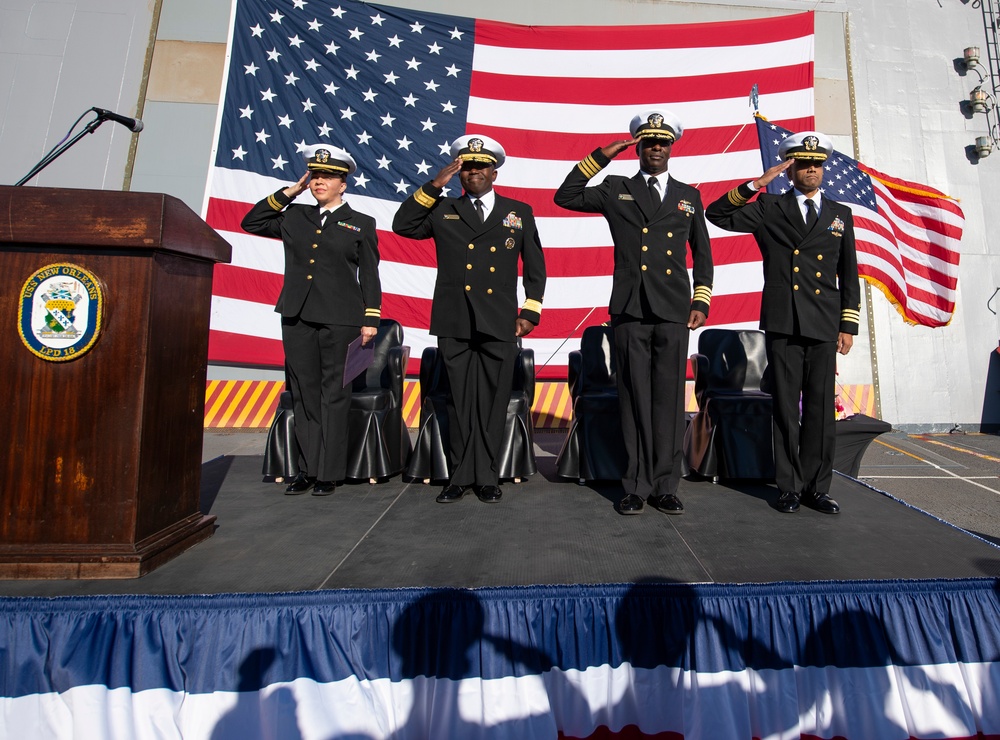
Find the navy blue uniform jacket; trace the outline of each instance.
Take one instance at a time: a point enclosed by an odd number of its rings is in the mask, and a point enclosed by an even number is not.
[[[572,169],[553,197],[557,205],[570,210],[603,214],[609,224],[614,244],[614,274],[609,310],[611,315],[625,314],[640,318],[655,318],[644,315],[640,294],[644,289],[651,312],[657,319],[687,324],[691,310],[699,310],[708,316],[711,299],[713,267],[709,238],[699,190],[670,176],[662,204],[654,203],[641,172],[630,178],[609,174],[599,185],[587,187],[588,180],[609,164],[610,160],[598,149]],[[692,254],[694,296],[686,265],[688,245]]]
[[[753,234],[763,257],[764,284],[761,302],[760,329],[825,341],[836,341],[839,332],[856,335],[859,329],[860,311],[860,290],[852,213],[847,206],[823,197],[817,222],[808,231],[792,190],[780,196],[761,192],[753,202],[747,202],[755,193],[745,183],[709,205],[706,214],[708,220],[722,229]],[[795,330],[794,316],[798,316],[798,331]]]
[[[507,342],[515,340],[515,318],[523,318],[538,325],[546,278],[544,259],[531,207],[525,203],[495,194],[495,204],[485,222],[481,223],[470,198],[441,197],[442,190],[428,182],[402,203],[394,218],[392,231],[403,236],[419,239],[434,238],[437,259],[437,278],[434,290],[430,324],[431,335],[468,339],[477,331]],[[517,305],[518,260],[523,264],[523,283],[526,300],[519,313]]]
[[[285,268],[283,288],[274,309],[284,317],[296,317],[315,323],[351,326],[379,326],[381,291],[378,269],[379,258],[375,222],[370,216],[354,211],[346,201],[328,217],[325,226],[321,225],[320,210],[316,205],[294,204],[279,190],[255,205],[242,221],[241,227],[249,233],[281,239],[284,246]]]

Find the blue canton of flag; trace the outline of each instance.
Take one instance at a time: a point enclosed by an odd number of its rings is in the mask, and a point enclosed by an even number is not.
[[[216,163],[219,167],[245,170],[294,182],[306,171],[301,153],[307,145],[327,142],[350,152],[359,165],[349,184],[356,193],[399,202],[438,172],[453,140],[465,132],[474,37],[474,22],[470,19],[407,11],[404,20],[395,9],[349,2],[333,7],[304,0],[287,3],[237,3],[233,44]]]
[[[835,150],[825,163],[822,193],[832,200],[869,209],[878,212],[876,199],[872,181],[869,175],[858,169],[857,161]],[[793,132],[758,117],[756,119],[764,171],[782,161],[778,154],[778,148],[782,140]],[[782,194],[793,188],[787,177],[779,176],[768,185],[767,191],[773,194]]]

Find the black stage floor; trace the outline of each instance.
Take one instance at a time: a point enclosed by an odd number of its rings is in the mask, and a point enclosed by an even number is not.
[[[555,477],[553,456],[539,458],[539,474],[521,485],[505,484],[503,501],[487,506],[471,495],[456,504],[440,505],[433,500],[439,488],[393,480],[374,486],[359,484],[343,486],[331,497],[285,496],[281,485],[260,482],[261,456],[222,456],[203,465],[203,510],[218,516],[216,534],[140,580],[116,581],[0,581],[0,595],[169,594],[290,591],[345,588],[448,587],[613,583],[637,581],[743,583],[789,581],[1000,577],[1000,548],[846,477],[835,476],[832,494],[842,505],[842,514],[832,517],[805,508],[791,516],[775,510],[775,486],[682,481],[680,495],[687,509],[683,516],[668,516],[648,508],[640,516],[622,517],[612,510],[621,490],[615,485],[580,486]],[[943,489],[955,481],[940,480]]]

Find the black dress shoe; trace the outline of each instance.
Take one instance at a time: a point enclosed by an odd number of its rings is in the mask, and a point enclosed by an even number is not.
[[[779,497],[777,503],[777,509],[783,513],[794,513],[798,511],[800,507],[800,497],[798,493],[794,492],[782,492]]]
[[[647,498],[647,502],[654,508],[666,514],[677,515],[683,514],[684,508],[682,503],[676,495],[672,494],[666,494],[662,495],[651,495]]]
[[[617,503],[617,512],[623,515],[636,515],[642,512],[644,505],[643,499],[639,496],[635,494],[627,494]]]
[[[311,494],[314,496],[326,496],[330,495],[335,491],[336,483],[332,481],[324,481],[316,480]]]
[[[298,495],[304,493],[312,487],[316,480],[315,477],[308,476],[300,472],[292,480],[285,490],[286,495]]]
[[[485,485],[476,487],[476,495],[481,502],[488,503],[496,503],[501,499],[502,495],[500,487],[495,485]]]
[[[470,486],[461,486],[448,484],[436,498],[436,502],[441,503],[450,503],[459,501],[462,499]]]
[[[822,513],[831,514],[837,514],[840,510],[839,504],[826,493],[818,494],[810,494],[808,493],[803,495],[802,500],[806,505],[813,509]]]

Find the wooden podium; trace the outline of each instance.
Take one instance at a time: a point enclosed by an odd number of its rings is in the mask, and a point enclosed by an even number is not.
[[[0,187],[0,375],[4,396],[0,419],[4,438],[0,444],[0,578],[127,578],[141,576],[213,534],[215,517],[202,515],[199,504],[208,336],[214,262],[229,262],[231,246],[179,200],[162,194],[35,188]],[[74,335],[82,345],[65,347]]]

